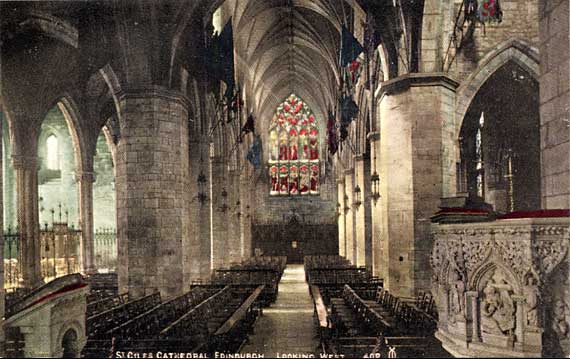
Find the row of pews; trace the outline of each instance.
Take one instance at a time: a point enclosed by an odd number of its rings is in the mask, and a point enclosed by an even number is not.
[[[352,266],[346,259],[338,256],[305,257],[306,274],[315,308],[315,316],[320,333],[322,350],[325,354],[352,357],[372,356],[383,357],[435,357],[448,356],[434,336],[437,323],[436,311],[433,299],[429,294],[421,293],[415,298],[398,298],[383,288],[382,281],[365,272],[365,269]],[[341,268],[345,271],[342,275],[338,275]]]
[[[287,257],[282,256],[276,257],[269,257],[259,256],[250,258],[237,265],[233,265],[228,268],[223,268],[215,270],[210,281],[207,285],[226,285],[230,284],[246,286],[258,286],[263,285],[264,289],[261,294],[261,298],[265,306],[269,305],[275,301],[278,293],[278,286],[286,266],[287,261]],[[203,285],[200,283],[194,286],[198,286]]]
[[[82,352],[82,357],[112,357],[118,352],[148,353],[157,352],[195,353],[212,356],[215,352],[236,353],[244,343],[263,307],[275,299],[276,293],[266,290],[276,286],[285,268],[286,258],[278,257],[256,257],[233,267],[215,272],[209,282],[192,284],[190,291],[164,301],[158,292],[139,298],[130,298],[128,294],[118,294],[109,289],[110,280],[105,284],[100,277],[95,282],[103,284],[92,291],[88,299],[87,316],[87,326],[88,340]]]

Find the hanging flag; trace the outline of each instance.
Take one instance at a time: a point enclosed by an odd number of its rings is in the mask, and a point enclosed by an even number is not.
[[[237,91],[231,100],[229,108],[232,112],[236,113],[240,111],[244,103],[242,98],[241,97],[241,92],[239,89],[239,85]]]
[[[499,1],[500,0],[477,0],[476,14],[477,20],[483,23],[496,22],[501,23],[503,15]],[[475,6],[472,4],[467,4],[470,6]]]
[[[246,159],[253,165],[255,169],[257,169],[261,166],[262,158],[262,144],[261,139],[259,135],[256,135],[254,141],[247,154]]]
[[[247,134],[251,132],[255,133],[255,126],[253,113],[250,113],[247,118],[246,122],[242,128],[241,131],[243,134]]]
[[[340,63],[341,67],[346,67],[358,58],[358,57],[364,50],[362,46],[349,30],[343,25],[342,28],[341,53],[340,58]]]
[[[234,68],[234,57],[233,34],[232,20],[230,19],[219,35],[214,35],[209,53],[208,65],[210,72],[214,79],[222,81],[226,84],[226,88],[225,97],[230,101],[234,94],[235,81]]]
[[[342,97],[341,106],[341,123],[348,125],[355,118],[359,111],[357,104],[354,101],[351,95],[346,95]]]
[[[359,80],[362,69],[362,62],[360,58],[352,62],[347,68],[345,80],[346,87],[351,93],[351,90],[355,87]]]
[[[473,21],[476,17],[477,12],[478,4],[477,5],[478,0],[465,0],[464,3],[464,19]]]
[[[338,143],[336,127],[336,120],[332,111],[329,108],[328,115],[327,131],[328,133],[328,149],[330,154],[333,155],[338,151]]]
[[[340,135],[340,142],[342,142],[347,138],[349,133],[348,132],[347,126],[343,124],[342,123],[339,131]]]

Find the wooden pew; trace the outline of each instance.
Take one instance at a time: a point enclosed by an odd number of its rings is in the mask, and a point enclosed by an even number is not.
[[[257,287],[223,324],[217,329],[211,340],[211,351],[216,352],[222,352],[235,353],[239,351],[249,332],[251,332],[253,325],[260,311],[259,305],[260,297],[265,285],[262,285]]]
[[[202,302],[164,329],[159,334],[159,338],[166,339],[195,338],[197,341],[201,340],[205,341],[208,335],[207,323],[203,319],[219,305],[217,301],[224,296],[227,296],[230,290],[230,286],[226,286],[221,290],[217,292],[212,296]]]
[[[94,338],[99,337],[132,318],[150,309],[155,306],[160,304],[160,294],[157,292],[136,300],[128,302],[95,315],[87,318],[87,332],[89,337]]]
[[[87,309],[87,316],[90,317],[123,304],[128,301],[128,293],[119,295],[106,297],[92,302],[88,302]]]

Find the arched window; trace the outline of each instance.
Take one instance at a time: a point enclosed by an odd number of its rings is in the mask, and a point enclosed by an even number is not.
[[[278,106],[270,127],[269,134],[269,172],[271,184],[270,195],[276,196],[319,195],[319,136],[316,118],[308,105],[292,93],[283,103]]]
[[[59,147],[58,140],[56,136],[52,134],[47,138],[46,143],[46,155],[47,169],[52,170],[60,170],[59,157]]]
[[[481,198],[485,198],[485,184],[484,186],[485,178],[485,172],[483,155],[482,136],[482,130],[484,126],[485,120],[484,112],[482,112],[479,121],[479,126],[477,130],[475,141],[476,159],[476,167],[477,175],[476,179],[477,183],[477,195]]]

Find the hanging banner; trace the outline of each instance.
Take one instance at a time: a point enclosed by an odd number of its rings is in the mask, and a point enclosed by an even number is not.
[[[500,5],[499,0],[478,0],[476,15],[477,19],[482,23],[497,22],[499,23],[502,22],[503,13],[502,13]]]

